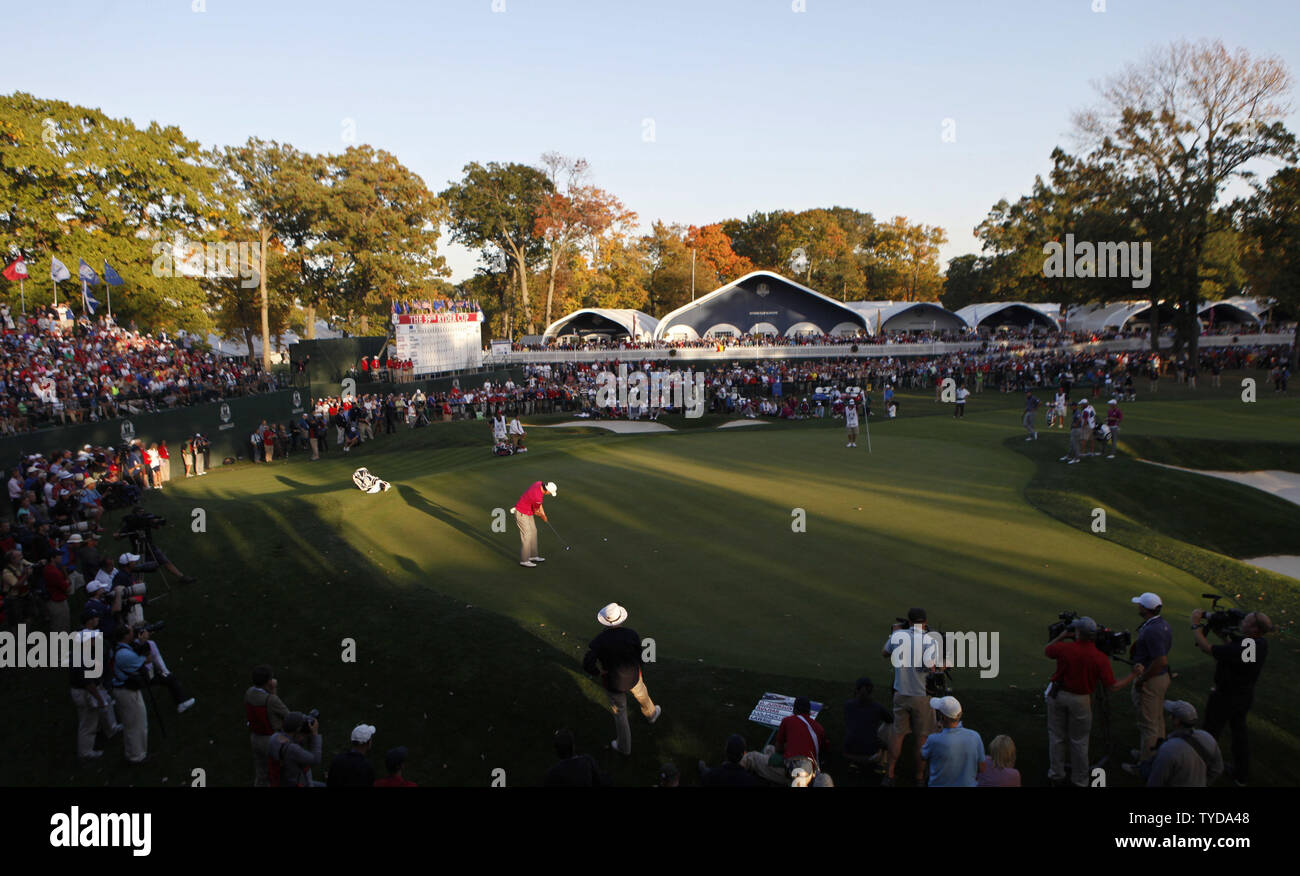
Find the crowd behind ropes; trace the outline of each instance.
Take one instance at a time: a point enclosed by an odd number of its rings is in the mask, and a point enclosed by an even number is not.
[[[33,309],[24,317],[13,314],[6,305],[0,308],[0,435],[10,435],[53,426],[94,422],[275,389],[275,378],[255,365],[196,348],[188,337],[178,340],[117,325],[107,318],[92,322],[84,317],[73,321],[70,310],[50,306]]]
[[[858,387],[884,401],[884,413],[892,417],[899,413],[898,391],[939,391],[948,377],[969,393],[1024,391],[1085,385],[1094,396],[1122,392],[1131,399],[1139,388],[1156,393],[1162,380],[1174,380],[1195,390],[1200,381],[1217,386],[1225,370],[1257,370],[1274,391],[1286,392],[1290,375],[1289,346],[1239,346],[1201,349],[1194,363],[1185,355],[1172,357],[1169,353],[1041,350],[1009,350],[971,351],[930,357],[832,358],[817,360],[776,360],[719,364],[643,358],[525,366],[526,384],[488,398],[508,415],[548,412],[531,403],[532,385],[562,386],[572,401],[567,409],[592,417],[656,418],[674,407],[630,406],[612,398],[606,406],[596,406],[603,373],[617,374],[622,364],[629,373],[639,371],[683,377],[691,369],[704,376],[705,410],[711,414],[799,419],[841,412],[836,406],[845,388]]]
[[[1140,323],[1121,329],[1111,328],[1101,331],[1046,331],[1040,327],[1024,328],[1004,327],[993,331],[969,329],[959,330],[922,329],[907,331],[888,331],[873,335],[832,335],[814,332],[802,332],[790,336],[760,333],[725,334],[695,339],[673,338],[646,340],[592,336],[582,339],[566,336],[554,339],[549,343],[511,344],[514,352],[558,350],[563,351],[684,349],[711,349],[720,350],[767,346],[797,347],[820,346],[853,346],[975,342],[1014,343],[1028,347],[1039,348],[1108,341],[1150,338],[1148,324]],[[1202,337],[1250,336],[1277,331],[1293,331],[1295,326],[1246,323],[1221,323],[1204,329]],[[1173,337],[1174,328],[1166,326],[1160,331],[1161,337]]]

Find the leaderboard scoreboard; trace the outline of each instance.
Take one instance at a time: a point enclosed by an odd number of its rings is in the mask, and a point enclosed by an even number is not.
[[[480,368],[482,363],[482,341],[481,334],[485,316],[480,312],[448,312],[428,314],[394,314],[392,318],[395,329],[397,358],[412,361],[414,374],[426,374]]]

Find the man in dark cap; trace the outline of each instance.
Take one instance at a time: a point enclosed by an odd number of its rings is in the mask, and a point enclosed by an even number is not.
[[[574,736],[571,730],[561,729],[555,733],[554,745],[558,761],[547,772],[543,784],[548,787],[595,787],[608,786],[610,782],[608,777],[600,771],[594,758],[588,754],[575,754]]]
[[[706,787],[758,787],[762,784],[756,776],[740,765],[747,750],[745,739],[739,734],[733,734],[727,739],[724,751],[724,762],[715,768],[709,768],[703,760],[699,761],[701,784]]]
[[[374,787],[417,787],[417,783],[404,778],[402,771],[409,752],[406,746],[400,746],[386,751],[385,764],[388,776],[374,781]]]
[[[845,737],[843,746],[845,758],[853,765],[877,767],[883,771],[883,753],[886,749],[889,737],[886,728],[892,725],[894,720],[893,713],[872,699],[874,686],[870,678],[862,677],[855,683],[855,697],[844,704]]]

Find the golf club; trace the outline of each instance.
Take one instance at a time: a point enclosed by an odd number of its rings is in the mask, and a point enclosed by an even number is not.
[[[571,550],[570,546],[561,538],[550,523],[549,520],[545,520],[548,526],[559,541],[564,546],[565,550]]]

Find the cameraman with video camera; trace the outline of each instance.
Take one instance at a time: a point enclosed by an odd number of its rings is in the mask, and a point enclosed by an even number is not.
[[[1253,704],[1254,691],[1268,653],[1268,642],[1264,637],[1275,630],[1269,617],[1260,612],[1243,613],[1239,610],[1222,610],[1217,607],[1218,597],[1211,597],[1214,603],[1210,612],[1199,609],[1192,613],[1195,647],[1214,658],[1216,666],[1213,685],[1206,703],[1204,729],[1218,740],[1226,726],[1231,728],[1233,763],[1228,770],[1235,784],[1243,787],[1249,780],[1249,751],[1247,725],[1247,715]],[[1207,628],[1222,639],[1224,644],[1212,645],[1204,634]]]
[[[1097,646],[1098,624],[1090,617],[1077,617],[1068,622],[1043,650],[1046,657],[1057,661],[1046,695],[1050,765],[1048,777],[1053,786],[1065,785],[1067,746],[1069,754],[1069,779],[1075,787],[1088,787],[1091,773],[1088,753],[1093,719],[1092,696],[1101,684],[1109,691],[1118,691],[1133,681],[1135,672],[1118,681],[1114,677],[1109,658]]]
[[[135,571],[142,573],[154,571],[161,567],[178,578],[181,583],[193,583],[198,580],[181,572],[153,542],[153,531],[166,525],[166,519],[145,511],[141,506],[137,505],[122,520],[121,529],[113,535],[117,538],[131,538],[137,557]]]

